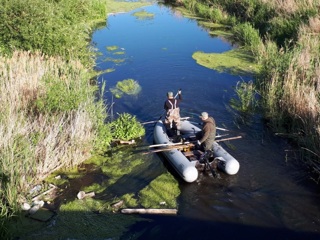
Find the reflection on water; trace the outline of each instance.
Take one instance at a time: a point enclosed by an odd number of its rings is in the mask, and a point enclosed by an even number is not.
[[[162,115],[166,92],[182,89],[183,99],[181,106],[182,116],[193,117],[191,121],[198,121],[197,115],[204,110],[214,117],[218,126],[228,128],[231,134],[244,136],[241,140],[235,140],[226,148],[240,163],[240,172],[235,176],[222,175],[222,179],[215,179],[203,174],[196,183],[188,184],[183,182],[177,177],[182,192],[179,198],[179,217],[174,219],[158,216],[154,217],[155,224],[150,224],[149,229],[141,235],[161,239],[167,235],[192,239],[190,231],[185,224],[203,229],[203,233],[210,233],[204,226],[210,226],[215,231],[231,227],[243,234],[247,233],[260,238],[274,237],[272,231],[278,236],[301,236],[307,232],[319,234],[320,226],[319,189],[312,184],[305,172],[296,166],[294,160],[289,157],[286,161],[284,151],[291,148],[283,140],[275,137],[266,129],[258,116],[253,116],[249,125],[239,123],[235,124],[235,116],[228,105],[231,98],[235,96],[233,89],[239,80],[252,80],[250,76],[235,76],[210,70],[196,64],[191,56],[194,51],[215,52],[229,51],[233,46],[219,37],[212,37],[193,20],[184,18],[167,8],[155,5],[143,9],[152,14],[153,18],[137,19],[131,13],[109,16],[107,27],[96,31],[93,35],[93,41],[102,54],[97,61],[97,68],[103,71],[111,68],[116,71],[100,75],[99,82],[106,82],[108,89],[125,79],[135,79],[143,89],[138,96],[124,96],[120,99],[115,100],[114,112],[128,112],[137,116],[142,122],[156,120]],[[140,179],[146,177],[140,173],[150,174],[158,169],[158,174],[168,168],[159,168],[160,156],[154,155],[148,168],[137,169],[136,175],[122,180],[123,186],[130,186],[130,192],[142,182],[133,181],[139,174]],[[118,57],[126,60],[122,62],[104,61],[111,57],[108,46],[118,46],[125,52]],[[152,143],[152,123],[146,127],[147,132],[144,143]],[[219,231],[219,237],[236,237],[230,231],[224,232]],[[136,225],[130,231],[140,231],[142,226]],[[108,90],[104,96],[111,100],[111,94]],[[179,225],[179,235],[176,228],[167,223]],[[200,238],[213,240],[214,236]],[[314,238],[320,235],[309,235]]]

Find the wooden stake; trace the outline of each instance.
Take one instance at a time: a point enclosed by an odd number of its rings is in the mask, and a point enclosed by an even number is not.
[[[177,214],[177,209],[143,209],[145,208],[137,209],[130,209],[126,208],[128,209],[123,209],[122,208],[121,213],[128,214],[166,214],[173,215]]]

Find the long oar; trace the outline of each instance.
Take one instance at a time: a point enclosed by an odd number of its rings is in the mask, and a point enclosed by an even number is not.
[[[229,131],[229,130],[224,128],[218,127],[215,128],[218,130],[225,131]],[[197,122],[190,121],[190,123],[194,124],[195,125],[201,125],[201,123]]]
[[[170,151],[176,149],[182,149],[186,147],[191,147],[195,145],[192,143],[187,143],[189,144],[173,145],[169,146],[171,145],[169,145],[163,148],[149,151],[142,153],[144,154],[155,153],[159,152]],[[242,136],[237,136],[235,137],[227,138],[216,140],[216,142],[219,142],[233,140],[242,138]]]
[[[184,144],[188,144],[191,142],[181,142],[177,143],[168,143],[158,144],[150,145],[147,147],[151,148],[158,147],[167,146],[171,147],[170,146],[182,145]]]
[[[146,122],[140,123],[143,125],[153,123],[158,122],[161,118],[160,119]],[[185,121],[183,120],[187,120],[191,117],[182,117],[184,118],[180,118],[180,120]]]

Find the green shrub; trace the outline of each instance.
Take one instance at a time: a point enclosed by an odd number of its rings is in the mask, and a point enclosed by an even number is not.
[[[255,54],[258,50],[259,46],[263,43],[262,42],[259,35],[259,31],[253,28],[253,26],[249,23],[242,23],[244,24],[239,24],[234,27],[232,31],[234,35],[235,40],[246,47],[251,49],[252,53],[254,53]]]
[[[45,1],[41,0],[14,0],[10,1],[4,0],[0,0],[2,8],[0,12],[0,46],[0,50],[5,53],[10,53],[16,49],[36,51],[34,50],[40,50],[47,55],[59,55],[68,59],[78,57],[85,61],[89,61],[92,65],[92,53],[87,50],[89,35],[91,31],[88,22],[92,23],[92,20],[104,20],[106,15],[106,8],[105,1],[101,0],[88,1],[80,0]]]
[[[114,139],[129,140],[137,138],[142,136],[145,134],[145,130],[143,126],[136,120],[136,117],[131,115],[127,113],[122,113],[124,114],[119,114],[119,117],[114,121],[109,124],[109,125],[111,129],[112,135]]]

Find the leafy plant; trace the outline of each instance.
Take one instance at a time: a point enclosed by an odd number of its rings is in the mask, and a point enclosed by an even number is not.
[[[119,114],[119,117],[114,121],[109,124],[109,125],[111,129],[111,133],[114,139],[129,140],[137,138],[142,136],[145,134],[145,130],[143,126],[136,120],[136,117],[131,115],[127,113],[122,113],[124,114]]]
[[[230,99],[230,104],[234,109],[239,111],[243,113],[248,113],[251,111],[253,111],[258,104],[258,102],[256,98],[256,90],[254,85],[252,81],[248,82],[241,81],[243,82],[238,81],[235,90],[238,99],[234,98]]]

